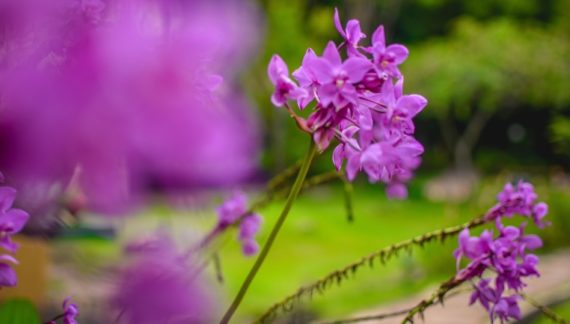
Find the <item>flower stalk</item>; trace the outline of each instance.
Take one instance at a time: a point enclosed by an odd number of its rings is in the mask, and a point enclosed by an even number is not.
[[[308,152],[302,164],[296,179],[292,187],[283,210],[271,231],[267,240],[263,248],[233,301],[221,320],[220,323],[224,324],[229,322],[235,312],[243,299],[248,289],[264,261],[276,238],[295,200],[303,186],[303,183],[306,177],[311,164],[317,152],[316,145],[311,140]]]

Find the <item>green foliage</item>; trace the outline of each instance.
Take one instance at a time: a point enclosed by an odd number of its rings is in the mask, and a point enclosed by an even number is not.
[[[567,58],[570,54],[570,47],[566,38],[561,34],[530,25],[520,25],[511,20],[503,19],[482,23],[469,18],[461,18],[455,25],[453,33],[449,37],[432,40],[411,49],[410,59],[404,66],[404,74],[414,76],[407,79],[408,91],[423,93],[431,102],[426,112],[441,117],[452,114],[459,119],[465,121],[471,117],[471,109],[475,108],[491,112],[527,103],[542,107],[555,106],[561,107],[570,103],[570,94],[567,90],[570,86],[570,66]]]
[[[30,324],[41,323],[41,321],[38,312],[35,307],[32,303],[26,300],[18,299],[12,299],[3,303],[0,307],[0,323],[7,324]]]
[[[560,153],[570,157],[570,118],[560,116],[555,118],[550,128],[551,128],[552,139]]]

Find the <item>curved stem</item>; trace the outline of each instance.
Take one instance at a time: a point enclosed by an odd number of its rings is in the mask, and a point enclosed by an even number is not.
[[[223,317],[220,323],[228,323],[245,295],[250,285],[264,261],[275,239],[287,216],[299,192],[303,186],[303,183],[306,177],[312,161],[317,151],[314,143],[311,139],[309,150],[305,158],[290,192],[284,208],[270,233],[267,241],[242,285],[237,295]]]

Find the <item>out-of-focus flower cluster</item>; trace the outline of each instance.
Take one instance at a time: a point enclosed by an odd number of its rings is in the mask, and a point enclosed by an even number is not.
[[[256,213],[248,213],[248,200],[245,194],[241,192],[235,192],[230,198],[226,200],[217,208],[218,220],[216,231],[220,232],[224,230],[229,226],[239,222],[239,237],[244,255],[249,256],[256,254],[259,250],[259,246],[255,238],[260,228],[262,221],[262,217]]]
[[[132,262],[120,272],[111,301],[111,305],[118,315],[121,323],[139,323],[143,324],[164,323],[209,323],[213,321],[215,305],[211,289],[206,283],[202,270],[193,256],[179,252],[173,240],[164,232],[159,232],[156,236],[142,241],[129,244],[126,251]]]
[[[269,78],[276,88],[271,98],[275,106],[285,106],[291,114],[295,115],[288,102],[294,99],[301,110],[312,104],[312,113],[306,122],[297,120],[303,129],[311,133],[316,144],[321,151],[325,150],[336,136],[340,143],[334,150],[333,159],[336,168],[340,170],[345,160],[348,180],[353,180],[359,171],[364,171],[371,182],[383,182],[388,184],[387,192],[390,197],[404,198],[408,194],[404,183],[412,177],[413,170],[419,166],[423,147],[414,137],[415,129],[413,119],[427,104],[427,100],[419,95],[403,95],[403,77],[397,67],[408,57],[408,50],[400,44],[386,45],[383,26],[379,26],[373,34],[371,46],[362,46],[358,43],[365,37],[357,20],[350,20],[344,29],[340,21],[338,11],[335,11],[335,26],[345,41],[339,46],[330,41],[324,50],[322,56],[318,56],[312,49],[308,49],[299,68],[292,73],[298,84],[290,78],[288,67],[278,55],[273,56],[268,67]],[[343,47],[346,51],[347,57],[343,59],[339,51]]]
[[[233,82],[255,46],[257,26],[255,10],[240,0],[207,1],[149,0],[78,0],[64,1],[8,0],[0,3],[0,156],[0,162],[9,183],[20,189],[18,204],[25,205],[32,216],[43,213],[59,199],[73,177],[77,177],[88,208],[105,213],[123,212],[153,190],[193,190],[207,187],[232,185],[249,177],[254,170],[258,145],[255,122],[248,111],[248,103]]]
[[[0,247],[11,253],[15,253],[18,248],[18,244],[14,242],[11,237],[21,231],[29,218],[28,212],[11,207],[16,197],[16,191],[14,188],[7,186],[0,186]],[[9,287],[16,286],[17,282],[17,275],[9,263],[16,264],[19,263],[11,254],[0,254],[0,287]],[[0,174],[0,178],[4,178],[2,174]]]
[[[497,235],[487,229],[478,236],[471,236],[468,229],[463,230],[459,237],[459,248],[453,253],[457,260],[458,270],[462,256],[469,259],[470,263],[464,268],[458,271],[457,278],[462,281],[479,279],[473,286],[475,290],[471,297],[470,303],[479,302],[489,313],[492,322],[496,318],[503,322],[509,319],[520,319],[521,313],[518,304],[520,297],[517,293],[521,291],[526,285],[522,279],[526,277],[540,275],[536,267],[539,261],[537,256],[527,252],[542,247],[542,240],[536,235],[524,235],[526,223],[522,223],[519,227],[502,225],[502,217],[511,217],[516,214],[531,218],[539,227],[544,225],[543,218],[548,210],[545,203],[534,204],[537,197],[531,184],[521,181],[515,187],[508,183],[498,197],[498,204],[487,213],[487,220],[495,220]],[[513,290],[514,294],[508,295],[508,290]],[[488,273],[490,277],[483,277],[483,273]]]

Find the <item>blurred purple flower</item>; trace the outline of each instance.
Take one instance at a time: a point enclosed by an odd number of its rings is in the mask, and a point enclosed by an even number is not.
[[[272,58],[268,67],[268,74],[271,81],[275,87],[275,91],[270,99],[275,106],[280,107],[286,104],[287,100],[295,100],[306,96],[307,94],[305,90],[297,86],[289,77],[289,71],[287,66],[280,56],[274,55]]]
[[[259,247],[255,239],[255,237],[260,228],[262,221],[262,217],[256,213],[245,214],[248,212],[248,202],[247,197],[243,192],[237,191],[230,198],[226,200],[216,209],[218,216],[218,222],[214,230],[212,235],[218,235],[228,227],[239,223],[239,233],[238,238],[241,242],[244,255],[249,256],[256,254]]]
[[[18,245],[12,241],[11,236],[21,231],[28,220],[30,215],[24,211],[19,209],[11,208],[16,196],[16,190],[10,187],[2,186],[0,189],[0,246],[13,254],[18,248]]]
[[[182,191],[233,185],[250,177],[255,168],[258,145],[256,124],[248,110],[249,105],[234,85],[235,76],[255,46],[258,25],[254,10],[241,1],[225,0],[221,2],[160,0],[133,2],[127,0],[99,1],[44,2],[32,0],[4,2],[0,7],[0,16],[11,19],[1,20],[7,32],[0,44],[0,93],[3,98],[0,116],[0,166],[5,168],[8,180],[22,189],[19,203],[34,207],[33,214],[56,202],[75,173],[90,209],[107,213],[124,212],[153,190]]]
[[[236,222],[239,218],[245,214],[248,208],[248,201],[247,197],[244,193],[240,191],[236,191],[218,207],[216,209],[218,216],[218,227],[225,228],[230,225]]]
[[[213,297],[207,288],[199,269],[192,264],[191,260],[181,257],[173,247],[173,243],[156,245],[157,249],[142,251],[134,255],[135,260],[121,272],[110,304],[120,315],[121,322],[143,324],[166,323],[208,323],[213,321],[214,311],[214,302]]]
[[[71,303],[71,298],[67,297],[64,301],[62,306],[64,310],[64,315],[63,320],[64,324],[76,324],[78,323],[75,318],[79,315],[78,307],[75,303]]]
[[[19,209],[11,208],[13,203],[16,198],[16,191],[13,187],[1,186],[0,189],[0,247],[11,253],[15,253],[19,247],[18,244],[12,241],[12,236],[20,232],[29,219],[29,215],[24,211]],[[15,272],[10,265],[10,263],[17,264],[18,262],[13,256],[6,254],[0,254],[0,287],[7,286],[17,286],[17,277]]]
[[[242,250],[245,256],[250,256],[255,254],[259,251],[259,246],[255,239],[255,235],[256,236],[261,226],[263,220],[261,216],[255,213],[249,215],[240,222],[239,238],[242,244]]]
[[[19,263],[15,258],[9,255],[0,255],[0,287],[12,287],[17,285],[17,277],[15,272],[11,266],[7,262],[15,264]]]

